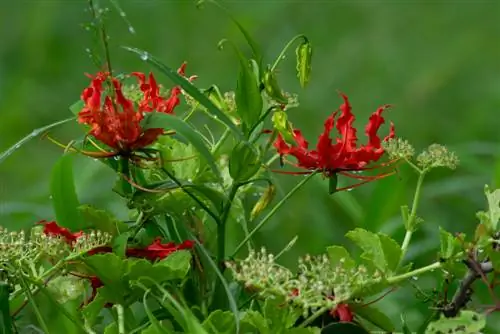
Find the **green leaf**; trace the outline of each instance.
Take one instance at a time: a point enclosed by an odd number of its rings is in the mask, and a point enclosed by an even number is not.
[[[10,291],[10,287],[9,283],[5,281],[1,277],[0,286],[0,334],[9,334],[13,333],[12,319],[10,313],[10,306],[9,301]]]
[[[240,59],[240,67],[236,90],[235,91],[235,98],[238,114],[241,118],[247,133],[255,126],[260,117],[262,111],[263,103],[259,85],[258,77],[255,76],[249,61],[238,52]]]
[[[191,143],[206,161],[216,176],[220,178],[220,173],[213,156],[205,144],[201,135],[187,123],[178,117],[163,113],[149,113],[145,118],[143,122],[143,129],[158,128],[162,128],[174,130],[176,134],[183,138],[187,141]]]
[[[235,333],[235,322],[233,314],[229,311],[216,310],[209,315],[207,319],[203,322],[202,326],[208,333],[213,334],[231,334]]]
[[[492,232],[496,232],[497,230],[498,223],[500,219],[500,189],[497,189],[491,192],[486,184],[485,189],[485,194],[487,198],[488,206],[488,212],[479,212],[478,215],[482,223],[484,223],[488,230]]]
[[[288,120],[288,116],[286,112],[282,110],[276,110],[273,114],[271,118],[272,119],[273,127],[283,136],[284,140],[290,143],[294,142],[293,128]]]
[[[334,267],[340,266],[347,271],[352,270],[355,266],[355,261],[351,257],[347,250],[343,247],[334,245],[334,246],[327,247],[327,253],[330,260],[331,266]]]
[[[321,334],[341,334],[339,333],[346,334],[371,334],[363,328],[353,323],[341,322],[339,323],[333,323],[326,326],[322,329]]]
[[[58,161],[52,169],[50,187],[54,211],[58,225],[65,227],[73,231],[78,231],[88,227],[78,209],[80,205],[77,196],[74,184],[72,154],[64,154]]]
[[[371,262],[380,270],[385,273],[388,266],[379,236],[378,235],[368,231],[360,228],[356,228],[346,234],[346,237],[350,239],[354,242],[364,251],[360,257]]]
[[[278,102],[283,103],[288,103],[288,101],[283,95],[282,90],[279,85],[276,76],[276,75],[270,68],[265,71],[265,72],[263,76],[263,82],[265,90],[268,96]]]
[[[65,119],[34,130],[29,134],[17,142],[9,148],[0,154],[0,164],[8,157],[23,146],[26,143],[42,134],[44,134],[50,129],[69,122],[70,121],[74,121],[76,117],[72,117]]]
[[[166,327],[163,327],[151,311],[148,305],[147,300],[147,296],[149,292],[150,291],[146,291],[143,296],[143,301],[144,309],[151,323],[148,333],[169,334],[174,334],[175,332]],[[152,328],[154,328],[154,332],[153,330]]]
[[[93,206],[89,205],[82,205],[77,208],[86,222],[86,227],[98,230],[109,233],[112,235],[118,235],[123,233],[128,230],[128,226],[123,222],[119,220],[111,213],[106,210],[102,209],[98,209]]]
[[[186,250],[178,250],[168,256],[164,259],[154,264],[154,269],[160,268],[164,268],[168,269],[169,273],[163,276],[161,280],[157,280],[158,282],[166,280],[178,279],[182,279],[186,276],[189,271],[191,267],[191,262],[192,256],[190,251]]]
[[[321,334],[321,330],[318,328],[312,327],[308,327],[306,328],[292,328],[288,329],[283,332],[285,334]]]
[[[244,327],[245,329],[244,325],[249,325],[254,328],[257,329],[260,334],[272,333],[270,329],[266,320],[261,313],[251,310],[247,310],[244,314],[241,320],[242,325],[242,332],[246,332],[243,329]]]
[[[82,100],[78,100],[69,107],[70,111],[75,115],[79,115],[77,114],[82,110],[85,105],[84,101]]]
[[[114,323],[111,323],[107,326],[106,327],[104,331],[104,334],[120,334],[118,330],[118,327],[116,322],[112,322]]]
[[[184,180],[194,180],[200,169],[200,162],[197,156],[196,149],[191,143],[187,144],[187,145],[169,136],[163,136],[159,138],[156,146],[160,148],[161,155],[163,162],[163,166],[171,171],[177,179]],[[178,161],[181,159],[185,159],[187,160]]]
[[[362,305],[351,304],[352,309],[354,314],[368,321],[386,332],[394,332],[395,328],[390,318],[378,309],[373,307]]]
[[[125,49],[138,55],[143,59],[158,69],[171,80],[176,84],[182,87],[186,92],[188,94],[196,100],[202,105],[217,119],[231,129],[238,139],[244,140],[244,136],[240,129],[231,121],[231,119],[215,106],[212,101],[197,88],[187,80],[176,72],[176,71],[165,65],[145,51],[136,48],[124,47]]]
[[[457,241],[455,237],[450,233],[445,230],[440,226],[439,228],[440,240],[440,257],[446,260],[453,256],[455,252],[460,246]]]
[[[229,172],[234,181],[238,183],[248,181],[252,177],[260,170],[261,166],[259,154],[255,147],[245,142],[241,142],[235,146],[230,156],[229,163]]]
[[[286,329],[292,327],[303,312],[299,310],[287,306],[285,298],[267,298],[264,304],[264,316],[269,325],[272,332],[278,332],[283,329]]]
[[[117,255],[121,258],[125,258],[126,251],[128,240],[130,236],[130,235],[131,234],[128,232],[121,234],[114,238],[112,245],[113,253]]]
[[[127,270],[127,262],[113,253],[107,253],[105,254],[101,254],[93,255],[85,259],[84,261],[87,265],[99,278],[103,282],[105,286],[99,289],[102,295],[107,301],[115,303],[124,304],[124,296],[128,290],[128,283],[125,279],[125,275]]]
[[[485,315],[481,314],[471,311],[464,311],[466,310],[460,312],[458,316],[454,318],[447,318],[443,316],[438,320],[430,323],[425,332],[427,334],[449,333],[450,334],[456,333],[465,334],[476,334],[480,332],[486,325],[486,319]]]
[[[94,326],[101,317],[99,316],[101,312],[104,308],[106,301],[98,291],[94,299],[82,309],[82,313],[87,325],[91,327]]]
[[[388,236],[384,234],[379,232],[378,234],[382,247],[386,261],[388,270],[394,272],[397,268],[400,262],[401,258],[401,248],[399,244],[394,240]]]
[[[303,88],[307,85],[310,79],[311,68],[312,50],[311,44],[308,39],[304,37],[302,43],[297,47],[296,52],[296,66],[297,74],[300,83]]]

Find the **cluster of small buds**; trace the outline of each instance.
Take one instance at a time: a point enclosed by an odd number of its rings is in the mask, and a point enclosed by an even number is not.
[[[450,152],[446,147],[438,144],[431,144],[427,149],[417,156],[417,161],[420,167],[425,169],[439,167],[446,167],[451,169],[455,169],[460,161],[454,152]]]
[[[246,259],[235,262],[227,262],[226,265],[232,272],[236,280],[243,282],[247,288],[255,289],[264,293],[269,293],[272,295],[286,295],[290,292],[285,289],[287,283],[293,276],[289,270],[275,263],[273,254],[268,254],[266,250],[263,247],[260,252],[251,251]]]
[[[276,264],[273,256],[263,249],[259,252],[251,251],[247,259],[235,262],[227,263],[227,267],[232,271],[235,279],[244,283],[246,287],[256,290],[264,297],[281,296],[306,312],[324,307],[333,308],[338,304],[349,300],[366,288],[383,280],[382,274],[378,272],[371,272],[364,265],[352,268],[344,266],[342,260],[338,266],[332,266],[330,260],[327,255],[313,257],[308,255],[299,260],[298,274],[294,275],[288,270]]]
[[[392,138],[382,143],[383,148],[387,153],[390,159],[410,159],[414,156],[415,152],[414,148],[408,141],[401,138]]]
[[[26,240],[24,231],[16,232],[10,232],[6,229],[0,227],[0,262],[16,261],[25,257],[26,247]]]
[[[226,105],[228,110],[226,111],[231,114],[236,112],[237,106],[236,107],[235,93],[234,91],[231,91],[224,93],[224,102]]]
[[[36,254],[47,256],[53,259],[63,258],[69,254],[70,248],[66,241],[63,237],[59,236],[48,235],[44,233],[42,229],[33,229],[30,240],[30,244],[34,246],[32,250],[36,250]]]
[[[77,238],[73,245],[73,253],[78,254],[86,253],[92,249],[103,246],[107,245],[111,241],[112,237],[109,233],[98,231],[91,231],[90,233],[86,233],[81,236]]]
[[[284,104],[275,100],[268,96],[267,95],[268,102],[270,106],[282,106],[284,105],[284,110],[286,110],[298,107],[300,105],[299,100],[298,94],[294,93],[291,93],[283,91],[282,92],[283,97],[287,100],[286,104]]]

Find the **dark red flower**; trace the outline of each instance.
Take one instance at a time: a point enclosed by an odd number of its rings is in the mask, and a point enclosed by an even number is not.
[[[126,257],[132,257],[145,258],[152,261],[158,259],[163,259],[172,253],[178,250],[186,249],[190,249],[194,247],[194,242],[190,240],[187,240],[182,243],[177,245],[173,242],[162,244],[160,238],[158,238],[153,241],[153,243],[145,248],[128,248],[126,251]]]
[[[139,79],[140,89],[144,94],[143,99],[139,104],[139,111],[144,112],[150,112],[155,110],[162,113],[173,114],[174,110],[180,103],[179,95],[182,93],[180,86],[176,86],[171,89],[169,98],[163,98],[160,94],[159,87],[152,73],[149,74],[148,80],[146,80],[145,74],[140,72],[135,72],[131,73]],[[179,75],[185,76],[185,68],[187,64],[185,61],[178,70]],[[192,76],[187,79],[191,82],[197,78],[197,76]]]
[[[49,222],[45,221],[40,221],[40,222],[36,224],[40,224],[44,225],[43,233],[47,235],[54,236],[59,236],[63,237],[68,244],[71,245],[80,237],[84,234],[83,233],[82,231],[75,233],[70,232],[69,230],[63,227],[61,227],[54,221]]]
[[[331,316],[339,319],[339,322],[352,322],[354,318],[354,316],[351,310],[350,309],[348,304],[343,303],[338,305],[335,309],[331,310],[330,313]]]
[[[103,143],[119,152],[129,152],[150,145],[163,133],[163,129],[157,128],[143,130],[140,123],[144,116],[142,112],[135,110],[133,102],[127,99],[123,94],[121,87],[121,83],[115,78],[111,77],[109,73],[103,72],[99,72],[96,76],[92,77],[91,85],[84,90],[81,97],[85,104],[83,108],[78,115],[78,122],[91,126],[90,134]],[[103,84],[106,80],[110,80],[113,84],[114,92],[113,96],[106,95],[102,104],[103,88]]]
[[[346,95],[340,94],[345,101],[340,107],[340,114],[335,125],[335,119],[339,111],[334,112],[324,123],[324,131],[319,137],[316,149],[309,150],[309,144],[302,135],[301,130],[294,130],[294,145],[288,145],[280,134],[273,145],[281,156],[292,155],[297,161],[296,166],[308,170],[304,173],[320,171],[328,178],[340,174],[367,182],[390,174],[386,174],[373,177],[356,175],[348,172],[372,169],[367,167],[368,163],[377,161],[384,155],[384,150],[381,145],[382,141],[377,134],[379,128],[385,121],[381,113],[390,106],[386,105],[379,108],[370,116],[369,121],[365,128],[365,133],[368,138],[368,144],[357,146],[356,128],[352,127],[355,118],[351,111],[351,106]],[[391,122],[390,132],[383,140],[387,140],[395,136],[394,126]],[[333,143],[330,134],[335,126],[339,135]]]

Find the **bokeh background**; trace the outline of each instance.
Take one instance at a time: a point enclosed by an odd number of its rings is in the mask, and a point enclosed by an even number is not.
[[[389,103],[395,106],[387,115],[396,125],[397,134],[406,138],[419,150],[435,142],[444,144],[459,155],[462,163],[456,171],[435,170],[425,182],[419,214],[426,221],[415,235],[407,260],[421,266],[435,260],[439,244],[438,228],[472,234],[476,225],[475,212],[485,208],[484,185],[500,186],[500,1],[310,1],[248,0],[223,2],[261,45],[270,64],[288,40],[300,32],[309,37],[314,47],[312,81],[305,91],[300,88],[295,77],[293,51],[282,64],[279,79],[285,89],[300,96],[300,108],[292,110],[289,117],[313,143],[323,126],[324,119],[342,103],[336,90],[344,91],[350,98],[357,118],[356,126],[364,126],[369,114],[382,104]],[[32,130],[70,116],[68,106],[75,102],[88,81],[83,73],[96,71],[85,49],[92,46],[92,36],[81,26],[90,21],[85,1],[39,1],[0,1],[0,152],[7,149]],[[121,4],[136,32],[130,35],[127,26],[115,11],[109,24],[111,52],[114,69],[120,71],[149,71],[148,65],[121,48],[121,44],[146,49],[174,68],[187,59],[189,72],[199,75],[198,85],[205,88],[214,82],[225,91],[234,89],[238,64],[232,52],[217,50],[217,42],[225,37],[246,48],[244,40],[232,22],[213,6],[199,11],[192,1],[121,0]],[[399,211],[401,205],[410,204],[416,179],[409,170],[402,168],[399,174],[349,192],[327,195],[327,183],[319,177],[309,183],[287,203],[258,236],[257,243],[279,252],[295,235],[300,239],[281,260],[291,266],[299,255],[321,253],[330,244],[352,245],[344,237],[345,232],[356,227],[385,232],[401,242],[404,232]],[[60,149],[46,140],[34,139],[0,164],[0,224],[13,229],[24,228],[39,220],[53,218],[49,195],[48,178],[53,164],[61,154]],[[90,159],[80,159],[76,167],[77,188],[81,202],[95,204],[122,215],[123,202],[108,190],[114,182],[113,175],[102,165]],[[418,325],[428,313],[428,306],[412,297],[414,290],[408,285],[390,295],[378,304],[398,324],[403,313],[411,325]],[[82,130],[75,124],[67,124],[53,131],[54,135],[66,142]],[[425,289],[432,289],[439,281],[439,273],[432,273],[414,282]],[[279,175],[281,195],[298,182],[299,177]],[[481,292],[476,304],[492,304],[486,294]],[[500,323],[492,316],[491,328]],[[163,84],[171,84],[159,75]]]

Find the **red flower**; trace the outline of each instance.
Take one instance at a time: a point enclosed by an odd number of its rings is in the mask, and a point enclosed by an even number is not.
[[[163,133],[163,129],[158,128],[143,130],[140,123],[143,118],[143,114],[134,110],[134,104],[123,95],[120,82],[108,73],[99,72],[92,80],[91,85],[83,91],[81,98],[85,103],[85,107],[78,113],[78,122],[91,126],[90,134],[103,143],[120,152],[129,152],[150,145]],[[114,92],[113,97],[107,96],[104,97],[104,103],[101,104],[103,89],[103,82],[109,79],[113,82]]]
[[[354,316],[351,310],[350,309],[348,304],[338,304],[336,308],[330,311],[331,316],[339,319],[339,322],[352,322],[354,318]]]
[[[346,95],[340,94],[345,101],[340,107],[340,114],[335,125],[335,121],[338,111],[334,112],[324,123],[324,131],[320,136],[315,150],[308,150],[308,143],[302,135],[300,130],[294,130],[295,146],[288,145],[280,134],[273,145],[281,156],[290,155],[295,157],[297,161],[296,167],[307,169],[308,173],[320,171],[328,178],[339,174],[365,181],[360,184],[389,175],[390,173],[374,177],[354,175],[348,172],[367,170],[368,163],[377,161],[383,156],[384,150],[381,146],[381,141],[376,132],[385,121],[381,114],[390,106],[386,105],[379,108],[370,116],[369,121],[365,129],[365,133],[368,138],[368,144],[357,146],[356,129],[352,126],[355,118],[351,111],[351,107]],[[332,143],[330,133],[335,126],[340,136]],[[394,126],[391,122],[390,133],[383,140],[387,140],[394,137]]]
[[[166,99],[160,96],[159,87],[152,73],[149,74],[148,81],[144,73],[136,72],[131,73],[138,78],[140,85],[140,89],[144,95],[143,99],[139,104],[139,111],[144,112],[150,112],[155,110],[162,113],[173,114],[174,110],[180,103],[179,95],[181,94],[181,88],[178,86],[173,87],[170,93],[170,97]],[[185,61],[178,70],[179,75],[185,76],[185,68],[187,64]],[[192,76],[187,79],[191,82],[197,78],[197,76]]]
[[[43,233],[47,235],[55,236],[59,236],[63,237],[68,244],[71,245],[80,237],[84,234],[82,231],[75,233],[71,233],[68,229],[61,227],[54,221],[48,222],[44,221],[40,221],[40,222],[36,224],[40,224],[44,225]]]
[[[190,240],[187,240],[182,243],[177,245],[173,242],[162,244],[160,238],[158,238],[153,241],[153,243],[145,248],[127,248],[126,253],[127,257],[133,257],[144,258],[148,259],[152,261],[158,259],[163,259],[172,253],[178,250],[186,249],[190,249],[194,247],[194,242]]]

